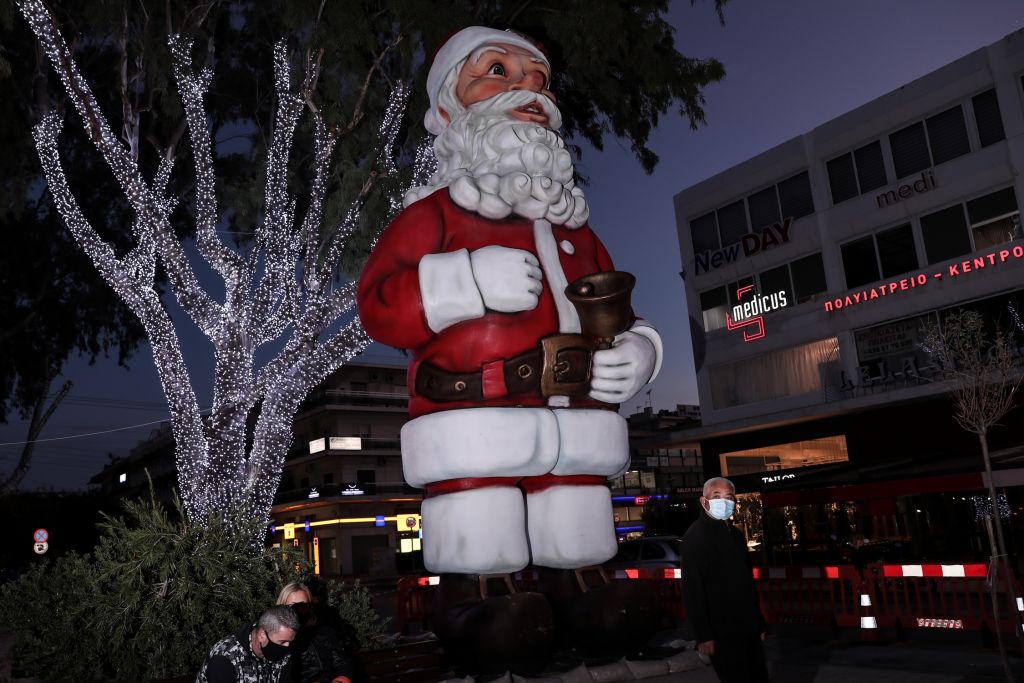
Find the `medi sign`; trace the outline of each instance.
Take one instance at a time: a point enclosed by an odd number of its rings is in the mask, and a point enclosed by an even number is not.
[[[742,256],[750,256],[767,249],[790,241],[790,229],[792,218],[788,217],[783,221],[766,226],[759,231],[748,233],[739,241],[716,250],[709,250],[695,255],[695,263],[696,273],[707,272],[736,261]]]

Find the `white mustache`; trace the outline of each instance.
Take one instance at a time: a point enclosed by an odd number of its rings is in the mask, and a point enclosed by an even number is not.
[[[548,127],[554,130],[561,128],[561,117],[560,112],[554,102],[544,94],[526,90],[511,90],[494,96],[486,100],[470,105],[467,110],[477,114],[500,114],[505,115],[508,111],[536,103],[548,118]]]

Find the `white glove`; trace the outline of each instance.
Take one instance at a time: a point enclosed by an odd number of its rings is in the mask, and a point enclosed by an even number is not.
[[[626,331],[615,337],[612,348],[595,351],[593,359],[590,397],[599,401],[616,404],[624,403],[637,394],[652,377],[655,366],[657,354],[654,344],[645,336],[631,331]]]
[[[470,260],[474,279],[486,308],[495,311],[508,313],[531,310],[537,306],[539,295],[543,290],[542,273],[538,259],[531,253],[523,250],[494,245],[481,248],[470,253]]]

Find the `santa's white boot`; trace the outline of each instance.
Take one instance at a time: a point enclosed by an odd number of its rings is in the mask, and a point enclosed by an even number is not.
[[[516,592],[509,575],[524,568],[529,561],[523,493],[504,478],[468,480],[451,480],[427,486],[428,496],[422,506],[424,537],[424,562],[427,569],[441,574],[433,605],[431,626],[455,660],[465,663],[475,672],[484,674],[501,673],[510,668],[529,673],[537,673],[547,660],[554,630],[554,618],[549,604],[541,594]]]
[[[656,596],[649,582],[611,580],[599,565],[613,557],[617,550],[610,493],[601,476],[578,475],[561,477],[549,476],[523,480],[522,485],[527,492],[527,516],[532,559],[539,568],[539,588],[552,605],[561,643],[597,660],[616,659],[639,650],[656,629],[660,610]]]
[[[522,492],[514,486],[506,485],[464,489],[429,497],[422,503],[423,547],[425,568],[436,573],[483,574],[499,574],[520,571],[529,564],[529,552],[526,535],[525,510]]]

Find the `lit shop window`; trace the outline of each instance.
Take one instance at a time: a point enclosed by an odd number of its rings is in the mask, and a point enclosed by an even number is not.
[[[849,457],[845,435],[836,435],[822,438],[799,441],[720,454],[720,465],[723,476],[736,476],[755,473],[766,473],[816,465],[848,461]]]
[[[840,357],[838,339],[833,337],[709,368],[713,406],[718,409],[821,391],[827,386],[839,385]]]

